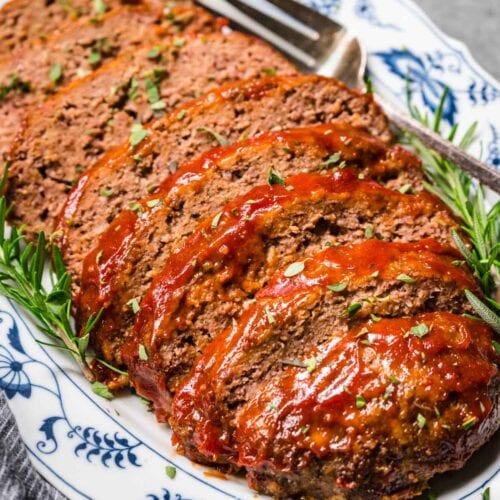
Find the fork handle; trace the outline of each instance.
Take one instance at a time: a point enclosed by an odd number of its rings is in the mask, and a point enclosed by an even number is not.
[[[482,163],[471,155],[460,149],[450,142],[420,123],[405,112],[404,112],[386,100],[377,95],[376,98],[377,103],[381,106],[391,122],[399,129],[411,132],[425,144],[445,158],[451,161],[472,175],[484,184],[489,187],[497,193],[500,193],[500,173],[496,170]]]

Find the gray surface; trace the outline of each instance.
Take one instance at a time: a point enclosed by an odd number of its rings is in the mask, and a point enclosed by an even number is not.
[[[476,61],[491,74],[500,80],[500,0],[414,0],[445,33],[464,42],[468,47]]]

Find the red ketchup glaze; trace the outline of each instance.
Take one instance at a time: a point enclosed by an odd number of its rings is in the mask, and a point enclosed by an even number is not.
[[[259,388],[258,394],[238,414],[235,424],[235,439],[239,465],[254,467],[267,463],[284,470],[298,463],[304,464],[314,456],[324,458],[339,453],[352,451],[358,436],[396,439],[400,446],[426,446],[427,441],[444,439],[457,446],[467,431],[467,422],[473,421],[472,427],[480,425],[492,411],[492,403],[488,396],[488,385],[499,372],[494,363],[497,358],[493,350],[491,329],[481,322],[443,312],[424,314],[411,318],[387,319],[358,326],[345,335],[333,338],[330,343],[319,350],[312,349],[309,354],[320,360],[313,373],[294,367],[287,367],[281,374]],[[410,333],[414,326],[426,324],[430,331],[421,339]],[[358,335],[363,327],[368,329],[369,346],[362,344]],[[425,424],[418,424],[418,414],[425,418]],[[389,396],[385,396],[388,386],[392,388]],[[280,453],[272,453],[273,446]],[[404,396],[409,390],[412,396]]]
[[[286,277],[283,270],[276,272],[267,286],[257,293],[255,302],[246,309],[236,325],[215,338],[198,359],[192,374],[179,389],[175,397],[172,420],[174,428],[180,426],[193,428],[193,440],[198,450],[208,456],[234,457],[235,444],[230,427],[221,421],[216,402],[226,383],[230,382],[241,367],[250,363],[246,359],[250,352],[272,339],[272,331],[291,318],[306,305],[319,303],[322,297],[333,292],[327,289],[328,285],[342,282],[349,284],[349,290],[354,290],[378,280],[396,280],[401,273],[409,273],[413,279],[418,280],[437,278],[461,288],[467,288],[479,293],[478,286],[472,274],[465,268],[452,265],[459,255],[455,250],[428,239],[413,243],[399,243],[369,240],[356,244],[330,248],[304,260],[304,270],[293,278]],[[268,315],[269,310],[276,322],[270,330]],[[480,322],[466,323],[478,326],[479,331],[488,331]],[[460,317],[449,315],[456,322],[461,322]],[[374,271],[378,277],[373,278]]]
[[[259,149],[266,149],[271,144],[281,143],[284,147],[292,143],[307,147],[308,144],[320,144],[328,155],[336,151],[346,163],[369,168],[369,173],[375,176],[386,173],[385,162],[388,157],[398,157],[398,163],[408,169],[421,169],[420,159],[398,146],[389,148],[381,141],[355,128],[341,124],[328,124],[291,130],[267,133],[240,143],[214,149],[187,163],[174,174],[166,178],[154,193],[137,202],[135,211],[125,210],[113,221],[96,246],[84,260],[82,272],[82,293],[80,299],[80,308],[86,318],[104,308],[101,320],[106,323],[105,329],[114,330],[113,318],[106,318],[106,308],[113,303],[113,297],[119,292],[123,273],[128,271],[129,256],[137,239],[142,237],[141,228],[148,227],[152,215],[163,207],[149,205],[159,199],[167,205],[172,196],[192,195],[202,183],[206,182],[214,171],[223,170],[225,163],[232,164],[234,159],[248,151],[258,153]]]
[[[432,215],[437,211],[443,211],[444,223],[453,226],[453,222],[447,215],[446,209],[436,198],[428,194],[406,195],[386,189],[372,181],[361,181],[347,168],[332,175],[302,174],[287,178],[287,187],[279,185],[257,187],[224,207],[218,226],[212,228],[212,216],[200,222],[196,232],[186,242],[181,250],[171,256],[165,268],[154,280],[143,300],[136,320],[135,337],[123,351],[125,361],[133,375],[138,377],[144,363],[137,363],[137,351],[139,342],[146,346],[152,364],[157,351],[170,337],[179,323],[184,320],[177,315],[173,315],[193,275],[201,269],[200,265],[206,261],[227,260],[227,265],[235,269],[244,263],[256,238],[258,229],[274,213],[290,203],[326,198],[333,198],[346,205],[366,202],[368,198],[373,206],[396,210],[399,204],[405,207],[405,214],[413,219],[422,214]],[[227,255],[232,255],[229,263]],[[151,398],[155,395],[144,395]]]

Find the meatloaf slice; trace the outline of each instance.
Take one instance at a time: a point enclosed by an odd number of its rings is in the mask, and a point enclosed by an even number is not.
[[[293,71],[293,67],[279,54],[266,44],[252,37],[236,32],[226,33],[219,32],[207,34],[175,36],[159,45],[133,52],[128,52],[84,78],[74,82],[46,101],[41,108],[31,113],[14,146],[9,174],[8,198],[15,202],[12,213],[12,222],[26,224],[29,231],[50,230],[72,184],[78,175],[110,148],[128,140],[132,146],[142,141],[147,133],[140,124],[157,115],[161,115],[205,91],[241,77],[251,78],[260,75],[263,68],[271,66],[277,71],[287,73]]]
[[[155,403],[158,416],[169,412],[169,398],[204,347],[240,313],[244,304],[263,286],[277,267],[314,252],[326,245],[342,244],[372,237],[400,241],[412,241],[427,237],[434,237],[443,242],[450,242],[449,228],[457,226],[441,203],[428,194],[406,195],[386,189],[372,181],[360,181],[346,169],[331,175],[302,174],[288,178],[287,185],[259,186],[226,206],[218,213],[204,219],[178,252],[170,256],[164,269],[158,274],[141,302],[133,336],[129,337],[129,344],[122,353],[123,338],[112,331],[101,330],[95,331],[94,344],[99,352],[116,362],[125,361],[136,390]],[[147,364],[138,358],[138,347],[142,343],[150,355]],[[139,310],[139,304],[131,302],[133,312]]]
[[[422,177],[419,158],[398,146],[388,148],[380,141],[356,129],[338,124],[321,126],[264,134],[244,142],[212,150],[185,165],[156,189],[155,193],[133,205],[133,210],[124,210],[101,237],[98,244],[85,258],[82,273],[81,309],[83,313],[78,323],[83,324],[89,315],[101,311],[100,324],[94,328],[94,335],[109,338],[112,329],[114,336],[128,336],[133,326],[134,315],[128,305],[136,300],[139,304],[155,274],[163,268],[170,254],[181,246],[196,226],[196,220],[203,215],[215,213],[224,205],[253,186],[268,182],[271,167],[283,176],[312,171],[321,171],[328,175],[329,170],[341,167],[354,168],[359,177],[372,178],[393,185],[419,187]],[[76,275],[81,267],[81,251],[72,252],[77,256],[73,261],[67,259],[72,247],[79,248],[80,242],[74,238],[68,242],[65,253],[69,271]]]
[[[371,97],[351,90],[335,80],[316,76],[297,76],[293,77],[275,77],[237,83],[212,92],[162,119],[154,121],[148,128],[149,134],[145,140],[132,150],[127,143],[107,154],[91,169],[81,176],[77,184],[70,194],[56,226],[59,242],[71,271],[76,263],[81,262],[116,215],[153,190],[168,174],[193,157],[218,145],[218,141],[233,143],[269,130],[340,121],[367,128],[372,134],[387,142],[391,139],[386,119]]]
[[[108,60],[116,57],[122,52],[157,42],[167,35],[177,33],[181,30],[191,30],[215,31],[217,20],[201,9],[183,6],[170,8],[171,16],[165,16],[161,10],[151,10],[143,4],[133,6],[123,6],[115,8],[99,18],[99,21],[90,23],[86,18],[74,23],[69,23],[56,34],[28,49],[21,47],[14,51],[10,57],[0,65],[0,88],[11,89],[0,101],[0,116],[4,117],[0,125],[0,153],[6,154],[12,137],[21,124],[23,115],[45,100],[47,96],[54,93],[64,85],[94,70]]]
[[[337,269],[338,261],[353,264],[340,249],[319,256],[320,263],[307,259],[302,274],[287,278],[283,273],[247,308],[240,321],[213,342],[198,361],[194,373],[175,396],[173,422],[177,439],[186,444],[190,456],[207,461],[221,456],[237,466],[247,467],[249,483],[252,487],[275,498],[301,498],[304,494],[316,498],[410,498],[423,492],[430,478],[437,473],[462,467],[465,461],[494,434],[499,425],[498,358],[492,346],[492,330],[484,323],[447,312],[430,312],[402,318],[397,316],[418,308],[419,296],[404,294],[395,301],[401,309],[392,319],[375,319],[353,325],[347,332],[338,315],[345,302],[334,299],[341,293],[329,290],[329,282],[346,279]],[[397,282],[397,272],[409,269],[420,283],[416,288],[420,292],[433,287],[441,307],[446,309],[446,298],[453,290],[451,258],[419,250],[389,250],[393,261],[385,268],[373,263],[372,252],[385,256],[386,249],[373,249],[354,255],[363,271],[359,274],[349,275],[360,288],[369,283],[371,269],[378,269],[389,286]],[[349,281],[347,296],[351,295],[353,281]],[[367,257],[373,267],[367,267],[364,261]],[[467,286],[470,276],[459,284]],[[443,270],[446,276],[439,286]],[[407,259],[415,265],[408,268]]]
[[[96,10],[96,3],[89,0],[53,1],[48,0],[9,0],[0,10],[0,56],[8,55],[19,46],[28,46],[33,43],[37,44],[41,40],[45,39],[49,35],[58,31],[63,27],[79,19],[84,19],[88,21],[99,18],[102,13]],[[111,8],[126,2],[118,0],[105,0],[105,8]],[[131,1],[129,3],[141,3]]]

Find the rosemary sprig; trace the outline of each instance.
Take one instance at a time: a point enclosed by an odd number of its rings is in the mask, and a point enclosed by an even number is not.
[[[79,365],[83,374],[89,381],[94,382],[95,378],[88,364],[88,359],[98,359],[88,351],[90,333],[99,319],[100,313],[89,318],[80,337],[74,334],[71,319],[72,306],[70,285],[71,279],[65,268],[59,248],[47,241],[43,232],[39,234],[36,243],[26,243],[22,228],[11,227],[10,235],[6,236],[6,218],[9,213],[5,196],[0,196],[0,294],[10,299],[24,308],[32,315],[38,328],[50,338],[51,342],[37,341],[41,344],[70,352]],[[43,279],[50,256],[52,261],[53,271],[50,275],[50,286],[45,286]],[[4,189],[7,177],[7,165],[0,181],[0,193]],[[100,363],[121,374],[127,374],[99,359]]]
[[[483,186],[460,168],[431,149],[411,133],[404,131],[402,139],[414,149],[422,158],[428,182],[424,183],[426,189],[440,198],[462,221],[461,228],[468,237],[472,247],[468,246],[456,230],[452,230],[452,237],[457,247],[481,284],[486,297],[483,301],[470,291],[466,290],[466,297],[478,315],[498,333],[500,333],[500,305],[494,297],[499,285],[500,267],[500,245],[499,241],[500,229],[500,201],[496,202],[490,210],[486,211]],[[408,78],[407,81],[407,100],[408,108],[412,116],[426,126],[431,128],[440,134],[444,107],[449,90],[445,88],[433,118],[423,114],[412,102],[412,95]],[[473,123],[467,130],[458,144],[462,149],[467,149],[474,140],[477,123]],[[458,129],[456,123],[448,134],[448,140],[455,141]]]

